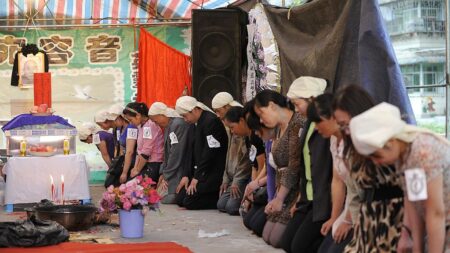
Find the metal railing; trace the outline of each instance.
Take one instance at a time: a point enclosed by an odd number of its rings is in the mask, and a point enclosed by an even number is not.
[[[418,19],[411,20],[407,22],[403,22],[399,19],[395,19],[386,23],[388,31],[391,36],[394,35],[404,34],[411,33],[433,33],[443,35],[445,35],[445,21],[425,18],[416,18]]]

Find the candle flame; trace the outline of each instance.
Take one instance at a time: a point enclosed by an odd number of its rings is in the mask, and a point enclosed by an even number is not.
[[[51,184],[55,183],[54,182],[52,175],[50,175]]]
[[[64,175],[61,175],[61,182],[64,183]]]

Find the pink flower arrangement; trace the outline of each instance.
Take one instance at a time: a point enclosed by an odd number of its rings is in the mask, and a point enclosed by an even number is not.
[[[103,194],[102,198],[100,201],[100,212],[112,212],[118,209],[130,210],[131,209],[143,209],[144,214],[148,209],[157,210],[159,202],[161,198],[157,192],[153,187],[155,184],[151,178],[147,177],[137,176],[137,177],[115,188],[111,184]]]

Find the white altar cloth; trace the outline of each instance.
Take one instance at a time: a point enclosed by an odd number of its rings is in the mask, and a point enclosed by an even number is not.
[[[89,169],[86,162],[85,156],[81,154],[72,154],[70,155],[59,155],[48,157],[10,157],[3,169],[3,173],[6,174],[5,204],[30,203],[39,202],[43,199],[51,199],[51,183],[50,175],[53,177],[57,200],[61,200],[61,175],[64,175],[64,200],[83,200],[90,199],[89,184],[88,185],[89,175]]]

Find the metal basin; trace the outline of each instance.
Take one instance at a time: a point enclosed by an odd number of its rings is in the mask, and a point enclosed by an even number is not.
[[[95,206],[71,205],[57,205],[53,206],[34,207],[34,212],[37,218],[43,220],[52,220],[57,222],[63,226],[70,231],[77,231],[89,229],[93,224],[95,216],[97,209]]]

